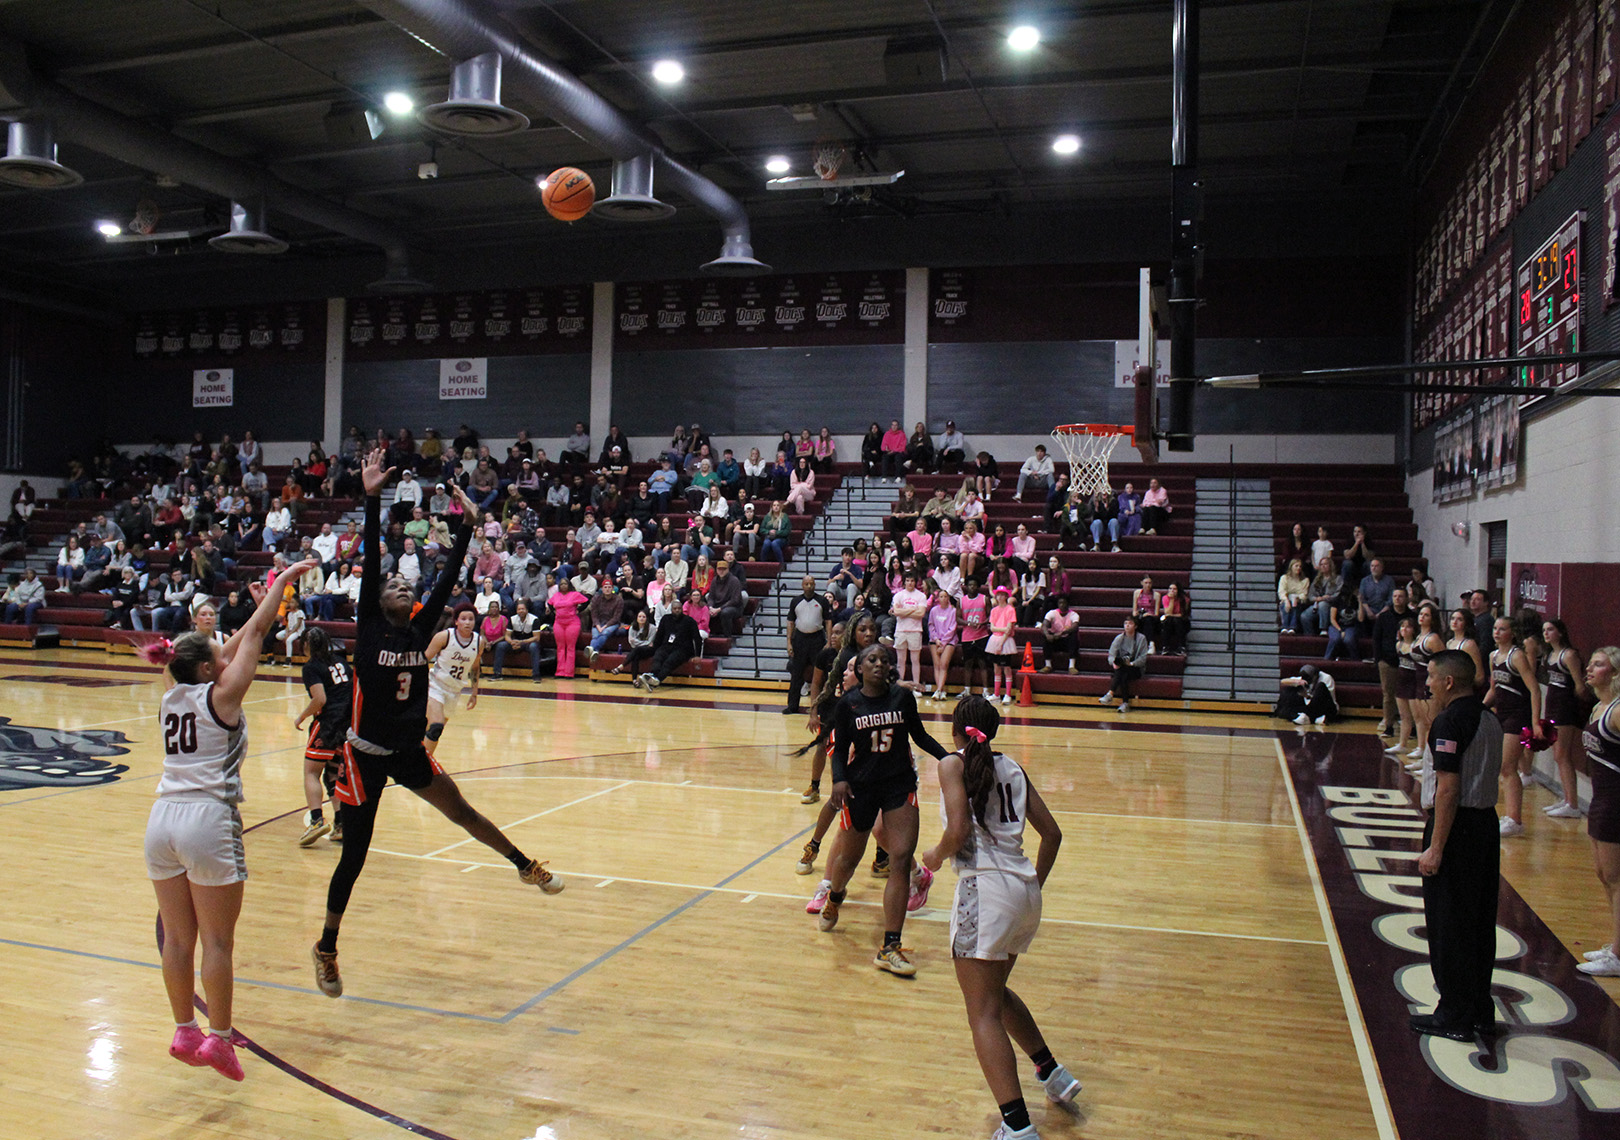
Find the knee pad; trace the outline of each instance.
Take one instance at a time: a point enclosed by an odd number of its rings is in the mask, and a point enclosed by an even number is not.
[[[428,726],[426,733],[427,740],[438,741],[441,737],[445,727],[444,723],[433,723]]]

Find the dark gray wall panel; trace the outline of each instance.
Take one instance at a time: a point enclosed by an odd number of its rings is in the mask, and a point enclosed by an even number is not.
[[[439,359],[352,363],[345,366],[343,425],[358,424],[368,437],[380,426],[391,430],[407,426],[419,437],[425,427],[436,427],[448,438],[462,421],[493,437],[509,437],[524,427],[535,437],[567,436],[576,421],[589,421],[590,365],[589,354],[490,357],[487,400],[439,400]]]
[[[252,429],[262,441],[300,441],[321,439],[324,431],[324,365],[315,361],[234,364],[234,406],[222,408],[192,408],[192,369],[186,361],[165,364],[136,364],[106,386],[108,433],[119,442],[145,443],[156,437],[189,441],[193,432],[200,429],[208,440],[217,440],[223,432],[239,439],[244,429]]]
[[[1113,386],[1114,346],[1112,341],[983,343],[930,345],[928,404],[931,430],[940,431],[946,419],[955,419],[965,433],[1025,434],[1048,431],[1055,424],[1071,422],[1128,423],[1134,419],[1134,392]],[[1393,432],[1402,413],[1399,397],[1354,392],[1318,393],[1199,391],[1195,411],[1195,432],[1218,434],[1343,433]],[[1217,374],[1382,363],[1400,359],[1400,344],[1396,338],[1274,340],[1200,340],[1197,359],[1200,374]]]
[[[625,352],[615,355],[612,418],[629,435],[666,435],[676,423],[699,423],[714,434],[777,434],[787,429],[830,427],[834,433],[862,434],[871,421],[899,417],[903,402],[904,347],[900,345]]]

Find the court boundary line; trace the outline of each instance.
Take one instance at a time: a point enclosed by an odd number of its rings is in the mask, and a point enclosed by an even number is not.
[[[1349,975],[1342,945],[1327,897],[1314,851],[1304,821],[1292,775],[1280,739],[1274,736],[1273,743],[1276,757],[1285,782],[1306,868],[1308,872],[1356,1054],[1369,1100],[1369,1104],[1380,1140],[1399,1140],[1381,1073],[1374,1056],[1359,1001]]]

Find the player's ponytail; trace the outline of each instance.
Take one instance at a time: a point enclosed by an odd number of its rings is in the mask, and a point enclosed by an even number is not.
[[[974,695],[958,701],[953,716],[953,731],[965,737],[967,742],[962,750],[964,785],[975,820],[983,827],[990,793],[994,783],[994,754],[989,742],[995,737],[1000,721],[999,713],[990,702],[981,696]]]
[[[305,635],[306,646],[311,660],[324,665],[330,665],[336,657],[335,646],[328,632],[319,626],[310,626]]]
[[[139,653],[153,665],[165,665],[176,682],[182,684],[199,684],[199,668],[214,662],[213,643],[208,637],[195,631],[182,634],[172,641],[158,640],[140,648]]]

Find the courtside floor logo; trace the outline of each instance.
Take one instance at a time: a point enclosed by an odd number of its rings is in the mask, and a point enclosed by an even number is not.
[[[129,754],[128,740],[122,732],[107,730],[73,731],[13,724],[9,717],[0,717],[0,791],[80,788],[116,782],[128,765],[109,763],[104,757]]]
[[[1576,971],[1576,959],[1504,879],[1500,886],[1493,981],[1499,1035],[1466,1042],[1413,1034],[1406,1023],[1410,1014],[1432,1012],[1437,999],[1428,954],[1420,879],[1416,866],[1425,818],[1416,803],[1416,787],[1379,749],[1377,738],[1359,735],[1313,734],[1283,741],[1283,750],[1344,958],[1396,1128],[1402,1137],[1462,1137],[1613,1138],[1620,1132],[1620,1010],[1599,982]],[[1593,882],[1593,932],[1601,930],[1602,894]]]

